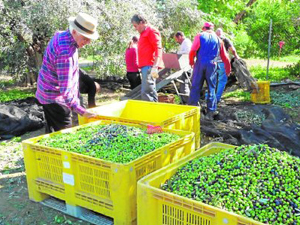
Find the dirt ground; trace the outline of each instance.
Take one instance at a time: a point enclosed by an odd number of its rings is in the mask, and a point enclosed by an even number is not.
[[[30,201],[28,197],[26,178],[23,159],[23,153],[20,141],[25,140],[25,139],[38,136],[44,133],[44,128],[39,130],[25,134],[20,139],[16,138],[9,141],[4,141],[0,142],[0,225],[44,225],[67,224],[72,224],[76,225],[81,224],[90,224],[88,223],[66,215],[35,202]],[[123,92],[114,92],[107,90],[103,90],[101,95],[97,95],[97,105],[106,104],[119,100],[125,93]],[[292,117],[296,122],[300,123],[300,105],[292,107],[288,106],[284,108]],[[216,141],[223,141],[217,138],[205,137],[202,133],[201,137],[203,145],[209,142]],[[281,93],[287,93],[288,89],[285,87],[276,88],[276,92]],[[255,65],[255,63],[264,63],[260,60],[253,60],[250,65]],[[86,96],[84,96],[84,103],[87,101]],[[274,66],[278,64],[278,62],[274,62]],[[230,101],[234,101],[231,98]]]

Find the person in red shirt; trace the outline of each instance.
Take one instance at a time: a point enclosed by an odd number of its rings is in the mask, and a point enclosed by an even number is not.
[[[126,68],[127,72],[126,76],[129,81],[130,85],[130,88],[133,89],[141,84],[141,80],[139,71],[138,67],[137,54],[137,47],[138,39],[135,35],[130,42],[127,49],[126,48],[125,56]]]
[[[141,70],[142,76],[141,99],[146,101],[150,101],[157,102],[158,100],[156,88],[156,78],[158,78],[158,69],[163,68],[162,55],[162,51],[161,36],[159,31],[155,28],[148,24],[146,19],[142,16],[137,14],[132,17],[131,22],[134,27],[140,34],[140,38],[138,42],[138,65]]]

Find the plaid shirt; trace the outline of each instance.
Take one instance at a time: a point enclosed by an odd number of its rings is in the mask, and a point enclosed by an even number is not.
[[[81,115],[85,113],[85,109],[80,105],[79,96],[79,72],[77,44],[68,30],[66,31],[56,33],[50,41],[44,54],[43,63],[39,73],[37,88],[36,97],[41,104],[47,104],[56,103],[67,107]]]

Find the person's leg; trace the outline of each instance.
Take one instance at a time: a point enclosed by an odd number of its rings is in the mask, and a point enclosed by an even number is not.
[[[95,101],[96,89],[95,83],[94,82],[90,84],[88,92],[88,108],[91,108],[96,107]]]
[[[188,100],[190,93],[190,86],[189,82],[188,77],[190,77],[190,73],[188,72],[184,72],[181,77],[181,79],[183,82],[184,83],[180,83],[180,93],[184,94],[184,96],[182,96],[182,99],[184,104],[188,102]]]
[[[126,73],[127,78],[129,81],[131,90],[140,85],[141,83],[140,73],[138,72],[127,72],[127,75]]]
[[[211,63],[210,62],[207,66],[207,69],[205,74],[207,82],[208,87],[208,91],[207,106],[208,111],[216,111],[217,107],[217,103],[215,91],[216,89],[217,76],[216,69],[217,66],[215,64]]]
[[[141,99],[147,101],[157,102],[158,100],[156,89],[156,79],[153,78],[150,73],[151,72],[151,68],[150,66],[146,66],[141,68],[142,76],[142,80],[141,95]]]
[[[195,66],[194,67],[192,79],[192,85],[188,102],[189,105],[193,105],[198,106],[198,104],[200,97],[200,93],[202,89],[205,76],[204,77],[205,67],[196,62]]]
[[[46,123],[46,133],[49,133],[61,130],[62,129],[68,128],[72,127],[71,112],[71,110],[64,106],[54,103],[52,104],[47,104],[43,105],[43,107]]]
[[[133,83],[133,73],[132,72],[128,72],[127,71],[126,76],[128,80],[130,85],[130,89],[133,90],[134,89],[133,86],[134,86]]]
[[[216,94],[217,102],[220,102],[221,98],[222,95],[226,86],[228,78],[227,77],[225,70],[224,63],[219,63],[218,66],[219,64],[218,75],[218,82]]]
[[[141,76],[139,72],[134,72],[133,87],[133,89],[140,85],[141,85]]]

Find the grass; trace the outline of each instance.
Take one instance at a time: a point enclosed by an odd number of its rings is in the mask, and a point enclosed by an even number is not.
[[[93,70],[96,69],[92,66],[88,66],[86,67],[82,67],[80,68],[87,72],[95,71]]]
[[[5,88],[13,85],[14,83],[14,81],[12,80],[6,80],[4,81],[0,81],[0,88]]]
[[[291,54],[293,55],[283,56],[281,57],[275,56],[271,58],[270,59],[270,60],[275,61],[283,62],[292,63],[298,63],[296,62],[300,61],[300,54]],[[263,58],[247,58],[247,60],[252,60],[263,59]],[[268,60],[266,59],[264,57],[264,60]]]
[[[14,90],[4,91],[0,92],[0,103],[6,102],[14,100],[18,100],[27,98],[28,97],[33,97],[35,96],[35,92],[34,91],[22,90],[12,89]]]
[[[279,82],[285,79],[295,80],[300,78],[299,77],[291,75],[290,74],[289,70],[286,68],[274,67],[270,67],[272,68],[269,68],[268,80],[272,82]],[[259,80],[267,80],[266,77],[266,68],[265,68],[261,66],[257,66],[253,67],[250,67],[250,71],[253,77]]]
[[[251,92],[246,92],[241,89],[237,89],[237,90],[231,92],[225,93],[224,94],[222,97],[224,99],[231,98],[235,98],[241,101],[249,101],[251,100],[250,93]]]
[[[297,63],[299,60],[300,62],[300,56],[299,54],[297,55],[291,55],[280,57],[276,57],[271,60],[273,60],[282,62]]]

